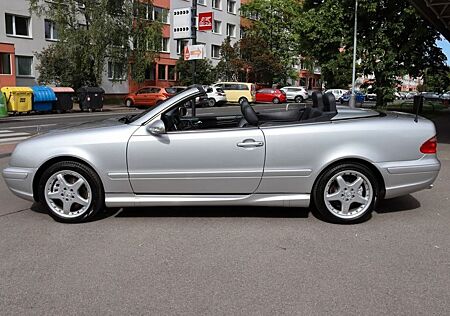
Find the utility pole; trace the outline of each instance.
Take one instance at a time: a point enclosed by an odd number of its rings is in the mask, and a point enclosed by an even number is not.
[[[192,45],[196,45],[197,43],[197,27],[196,23],[197,15],[197,0],[192,0],[192,16],[191,20],[192,20],[191,26],[192,34],[191,36],[192,40]],[[194,85],[196,82],[196,59],[192,60],[192,64],[191,69],[192,67],[192,80]]]
[[[355,0],[355,8],[354,29],[354,33],[353,54],[353,59],[352,80],[352,93],[349,102],[349,106],[353,108],[355,107],[356,101],[355,83],[356,79],[356,60],[357,40],[357,18],[358,0]]]
[[[197,43],[197,28],[196,24],[197,14],[197,0],[192,0],[192,6],[191,27],[192,32],[191,36],[192,40],[192,45],[196,45]],[[196,61],[195,59],[191,61],[192,63],[191,67],[192,71],[192,83],[195,84],[196,82]],[[195,117],[196,115],[196,107],[194,104],[192,107],[192,116]]]

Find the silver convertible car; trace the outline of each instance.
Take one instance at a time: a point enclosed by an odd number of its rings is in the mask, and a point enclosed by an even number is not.
[[[292,106],[290,110],[269,110],[258,112],[246,102],[241,104],[241,112],[231,116],[196,115],[196,108],[205,101],[206,91],[200,86],[193,86],[177,94],[159,105],[137,115],[103,121],[94,125],[85,124],[76,129],[60,130],[37,136],[19,144],[12,155],[9,166],[2,172],[11,191],[19,197],[43,204],[55,219],[65,222],[80,222],[92,218],[103,208],[175,205],[237,205],[303,207],[313,206],[322,218],[330,222],[350,223],[367,219],[379,199],[396,197],[431,187],[440,169],[440,163],[436,156],[435,124],[425,118],[399,113],[382,113],[371,110],[337,107],[333,94],[313,93],[313,106]]]

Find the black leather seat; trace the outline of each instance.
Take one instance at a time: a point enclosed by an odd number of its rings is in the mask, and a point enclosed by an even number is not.
[[[327,93],[323,96],[324,110],[326,112],[337,112],[336,101],[335,96],[331,93]]]
[[[255,111],[254,110],[247,101],[245,101],[241,103],[241,111],[243,116],[247,122],[249,124],[253,126],[257,126],[259,121],[259,119]]]
[[[317,109],[321,111],[324,111],[324,102],[323,97],[321,92],[315,91],[314,91],[311,96],[313,104],[312,107]]]

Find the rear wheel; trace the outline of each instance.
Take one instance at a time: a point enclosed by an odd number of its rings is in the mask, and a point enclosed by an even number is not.
[[[238,104],[241,104],[245,102],[248,102],[248,99],[245,97],[241,97],[238,102],[240,103]]]
[[[304,99],[303,98],[302,96],[296,96],[294,100],[296,103],[302,103]]]
[[[377,180],[370,169],[363,164],[355,163],[343,163],[326,170],[319,178],[314,187],[312,194],[315,205],[320,214],[328,221],[338,223],[354,223],[367,219],[375,206],[379,191]]]
[[[133,101],[131,99],[127,99],[125,103],[126,106],[129,107],[133,106]]]
[[[216,104],[216,100],[213,98],[209,98],[208,101],[208,106],[210,107],[214,107]]]
[[[275,97],[272,102],[275,104],[279,104],[280,103],[280,99],[276,97]]]
[[[50,215],[56,220],[62,222],[71,223],[82,222],[92,218],[103,208],[104,202],[104,195],[100,178],[92,169],[78,162],[65,161],[54,164],[44,171],[39,182],[38,189],[39,200],[47,209]]]

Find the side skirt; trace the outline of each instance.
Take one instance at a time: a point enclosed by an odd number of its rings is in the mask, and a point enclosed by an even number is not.
[[[310,203],[310,194],[263,194],[241,195],[142,195],[115,193],[106,193],[105,200],[106,207],[132,207],[155,206],[178,206],[207,205],[216,206],[223,205],[238,205],[261,206],[296,207],[308,207]]]

